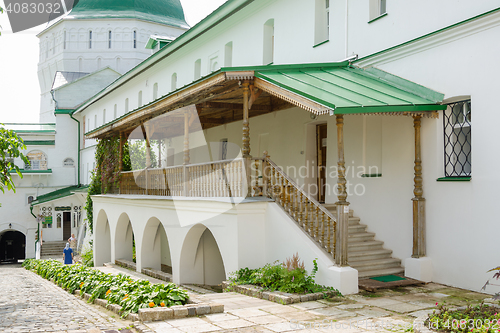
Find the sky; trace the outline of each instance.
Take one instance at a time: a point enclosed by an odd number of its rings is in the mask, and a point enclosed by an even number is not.
[[[40,93],[37,74],[37,66],[39,55],[37,34],[45,28],[47,24],[17,33],[12,33],[7,14],[3,12],[0,16],[0,29],[1,33],[0,40],[0,123],[38,123]],[[180,0],[184,10],[187,23],[192,27],[227,0]],[[4,0],[0,0],[0,7],[5,8]]]

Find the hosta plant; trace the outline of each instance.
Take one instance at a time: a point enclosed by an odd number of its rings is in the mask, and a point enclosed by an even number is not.
[[[188,295],[186,291],[179,288],[174,283],[158,284],[153,284],[146,280],[135,280],[123,274],[116,275],[106,274],[98,270],[90,268],[80,264],[72,265],[66,265],[54,260],[41,260],[28,259],[22,264],[27,269],[32,270],[41,276],[47,279],[53,279],[55,283],[72,293],[76,290],[80,290],[81,295],[87,293],[91,295],[90,302],[97,298],[106,300],[112,304],[119,304],[122,308],[122,316],[124,317],[131,313],[137,313],[140,308],[180,305],[187,303]]]

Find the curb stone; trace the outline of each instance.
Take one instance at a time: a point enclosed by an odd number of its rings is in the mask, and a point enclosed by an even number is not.
[[[223,281],[222,284],[223,291],[231,291],[243,294],[249,296],[271,301],[277,303],[286,305],[303,302],[312,301],[323,299],[326,297],[334,296],[336,293],[332,291],[328,291],[308,294],[304,295],[293,294],[289,293],[264,291],[264,289],[260,287],[252,285],[234,285],[228,281]]]

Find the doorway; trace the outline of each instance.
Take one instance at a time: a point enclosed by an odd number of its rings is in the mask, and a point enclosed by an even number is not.
[[[70,238],[71,236],[71,212],[63,212],[63,240],[66,240]]]
[[[317,163],[318,171],[317,175],[318,197],[318,201],[321,203],[325,203],[326,172],[326,168],[327,148],[327,124],[316,125],[317,149]]]
[[[24,234],[20,232],[15,230],[11,231],[9,230],[0,235],[0,262],[17,262],[18,259],[25,259],[25,250],[26,238]]]

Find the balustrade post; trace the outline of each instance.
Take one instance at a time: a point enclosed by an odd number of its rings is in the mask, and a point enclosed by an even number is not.
[[[146,150],[146,168],[150,168],[151,166],[151,155],[150,136],[150,127],[149,123],[146,123],[144,126],[145,130]]]
[[[426,253],[425,226],[425,199],[423,196],[423,188],[421,152],[421,141],[420,136],[421,120],[422,116],[418,115],[413,117],[414,119],[415,143],[415,155],[414,168],[415,172],[414,181],[414,198],[412,199],[413,203],[413,241],[412,258],[416,258],[425,257]]]
[[[123,171],[123,152],[124,140],[124,136],[123,132],[120,132],[119,139],[119,172],[122,173]],[[120,177],[120,184],[118,188],[119,194],[121,194],[121,187],[122,181]]]
[[[242,84],[243,90],[243,133],[242,142],[243,140],[242,149],[242,154],[244,165],[245,176],[247,193],[245,197],[249,197],[252,195],[251,174],[251,157],[250,153],[249,118],[249,82],[245,80]]]
[[[337,209],[337,221],[336,236],[335,261],[338,266],[348,266],[348,234],[349,212],[349,203],[346,201],[347,197],[345,171],[344,148],[343,127],[344,122],[343,115],[336,115],[337,133],[338,157],[338,182],[337,180],[338,202],[336,203]]]

